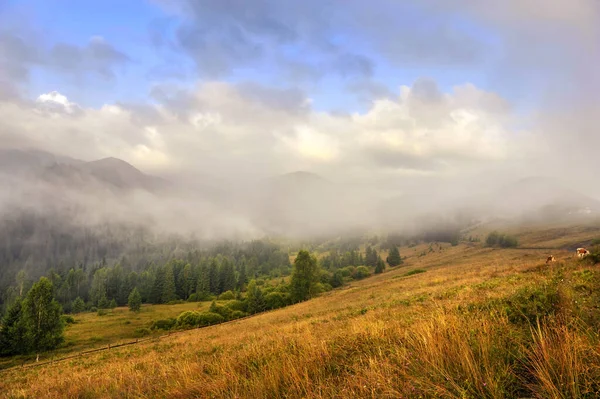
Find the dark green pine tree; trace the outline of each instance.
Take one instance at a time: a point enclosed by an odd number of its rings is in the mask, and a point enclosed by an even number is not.
[[[237,280],[236,288],[240,291],[242,291],[247,283],[247,278],[245,261],[240,265],[239,274]]]
[[[389,254],[387,258],[387,263],[391,266],[397,266],[401,264],[402,262],[397,246],[393,246],[391,249]]]
[[[164,266],[164,282],[162,294],[161,299],[161,303],[167,303],[178,299],[176,293],[176,288],[174,274],[172,265],[170,263]]]
[[[379,274],[384,272],[385,268],[385,262],[381,258],[379,255],[377,258],[375,269],[375,274]]]
[[[29,291],[26,298],[23,303],[23,320],[26,330],[26,340],[31,350],[39,355],[40,352],[56,348],[64,339],[63,335],[64,325],[61,319],[62,309],[60,305],[54,298],[54,292],[52,284],[47,278],[43,277]]]
[[[164,290],[165,276],[165,269],[159,266],[156,270],[154,281],[150,295],[150,301],[154,304],[158,304],[162,303],[162,295]]]
[[[234,290],[236,284],[235,273],[234,268],[232,263],[229,259],[225,258],[221,265],[219,273],[220,277],[220,283],[219,292],[221,293],[230,290]]]
[[[199,268],[197,283],[196,289],[197,299],[202,300],[206,299],[210,294],[210,279],[208,267],[206,264],[201,264]]]
[[[377,265],[378,256],[376,251],[370,246],[367,246],[365,258],[365,263],[367,266],[376,267]]]
[[[302,301],[310,298],[314,295],[316,284],[319,280],[319,270],[316,258],[307,251],[305,250],[301,250],[295,259],[293,272],[290,285],[291,289],[292,299],[296,302]]]
[[[219,270],[219,266],[217,261],[214,257],[210,262],[208,268],[208,272],[210,288],[210,292],[214,294],[219,294]]]
[[[257,285],[255,280],[251,280],[248,286],[246,297],[248,309],[248,313],[252,314],[261,312],[266,309],[266,305],[265,301],[264,296],[261,290]]]
[[[81,297],[77,297],[73,302],[71,308],[73,313],[76,314],[85,311],[85,304]]]
[[[22,300],[19,299],[9,307],[5,316],[2,320],[0,332],[0,356],[8,356],[27,353],[26,328],[22,316]]]
[[[139,312],[141,310],[141,306],[142,302],[141,296],[137,288],[134,288],[131,292],[128,297],[128,306],[130,310],[131,311],[135,312]]]

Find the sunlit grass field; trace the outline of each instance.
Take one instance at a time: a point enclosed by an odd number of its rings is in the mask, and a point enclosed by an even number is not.
[[[10,398],[94,398],[98,397],[171,398],[332,398],[365,397],[369,398],[430,397],[463,398],[511,398],[528,397],[553,398],[600,397],[600,341],[598,335],[600,287],[600,267],[575,260],[571,251],[551,250],[559,261],[550,265],[543,264],[550,251],[539,249],[490,249],[477,244],[462,244],[457,246],[424,244],[413,248],[400,248],[406,262],[401,266],[293,306],[226,324],[183,332],[160,340],[112,350],[49,366],[0,373],[0,396]],[[112,316],[83,315],[67,332],[67,339],[73,342],[73,350],[86,345],[98,335],[107,340],[124,338],[152,319],[171,317],[198,304],[146,306],[138,316],[118,308]],[[543,316],[540,320],[525,318],[532,315]]]

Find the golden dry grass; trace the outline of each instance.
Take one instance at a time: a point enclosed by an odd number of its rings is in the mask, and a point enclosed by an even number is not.
[[[118,397],[141,398],[352,398],[444,397],[451,398],[510,398],[524,396],[546,398],[597,397],[600,357],[596,335],[579,328],[570,318],[530,329],[515,326],[499,308],[487,305],[511,296],[524,286],[543,286],[559,271],[568,275],[590,267],[573,261],[569,252],[553,251],[561,261],[549,267],[543,264],[547,251],[531,249],[490,249],[466,245],[438,248],[424,256],[418,256],[428,245],[400,250],[408,258],[403,266],[297,305],[223,325],[189,331],[158,341],[113,350],[47,367],[11,371],[0,375],[0,396],[10,398],[101,398]],[[426,273],[404,276],[416,267],[426,269]]]

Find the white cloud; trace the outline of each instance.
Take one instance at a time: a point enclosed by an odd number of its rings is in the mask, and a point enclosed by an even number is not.
[[[441,174],[460,171],[491,161],[506,161],[528,149],[522,147],[520,153],[511,151],[516,145],[510,141],[514,135],[505,125],[511,119],[510,108],[498,95],[480,90],[472,85],[457,86],[450,93],[438,93],[436,85],[417,83],[411,87],[402,86],[398,98],[377,100],[367,112],[344,116],[309,110],[299,113],[251,98],[239,92],[236,86],[220,82],[201,84],[178,109],[189,114],[188,118],[182,118],[165,105],[151,106],[160,118],[151,124],[141,124],[135,108],[109,104],[96,108],[82,109],[57,92],[40,95],[34,108],[19,107],[9,103],[0,103],[0,128],[7,133],[16,132],[44,149],[83,159],[91,159],[112,156],[119,157],[149,171],[192,170],[229,173],[242,170],[246,173],[275,174],[296,169],[322,171],[333,177],[351,172],[366,176],[384,175],[391,170],[401,173]],[[64,112],[43,113],[36,112],[40,104],[51,104]],[[80,109],[78,117],[72,117],[75,109]]]
[[[39,95],[36,101],[40,110],[46,111],[54,114],[58,113],[62,113],[73,114],[80,111],[80,107],[75,103],[69,101],[66,96],[63,95],[56,91],[51,92]]]

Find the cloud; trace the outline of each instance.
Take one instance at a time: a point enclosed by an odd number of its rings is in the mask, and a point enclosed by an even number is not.
[[[92,72],[97,74],[106,79],[113,79],[115,76],[113,68],[124,65],[132,61],[128,56],[114,47],[99,36],[93,36],[86,46],[79,46],[63,43],[56,44],[50,51],[48,58],[49,66],[57,69],[62,72],[77,74],[88,72]]]
[[[146,170],[162,173],[186,170],[209,171],[213,174],[232,175],[242,171],[257,176],[265,176],[301,169],[321,171],[332,177],[341,177],[352,171],[365,176],[384,176],[390,170],[440,174],[457,173],[494,162],[507,162],[527,150],[514,151],[511,141],[514,134],[506,125],[511,119],[510,109],[500,97],[470,85],[459,86],[447,93],[441,92],[433,80],[418,80],[411,87],[403,86],[393,98],[375,100],[367,111],[344,116],[312,110],[307,96],[294,89],[279,89],[244,83],[205,82],[192,91],[176,89],[174,96],[165,94],[168,88],[157,89],[157,105],[112,104],[97,108],[84,108],[56,92],[41,95],[36,103],[29,108],[12,104],[0,104],[0,131],[19,133],[40,148],[88,160],[110,156],[120,157]]]

